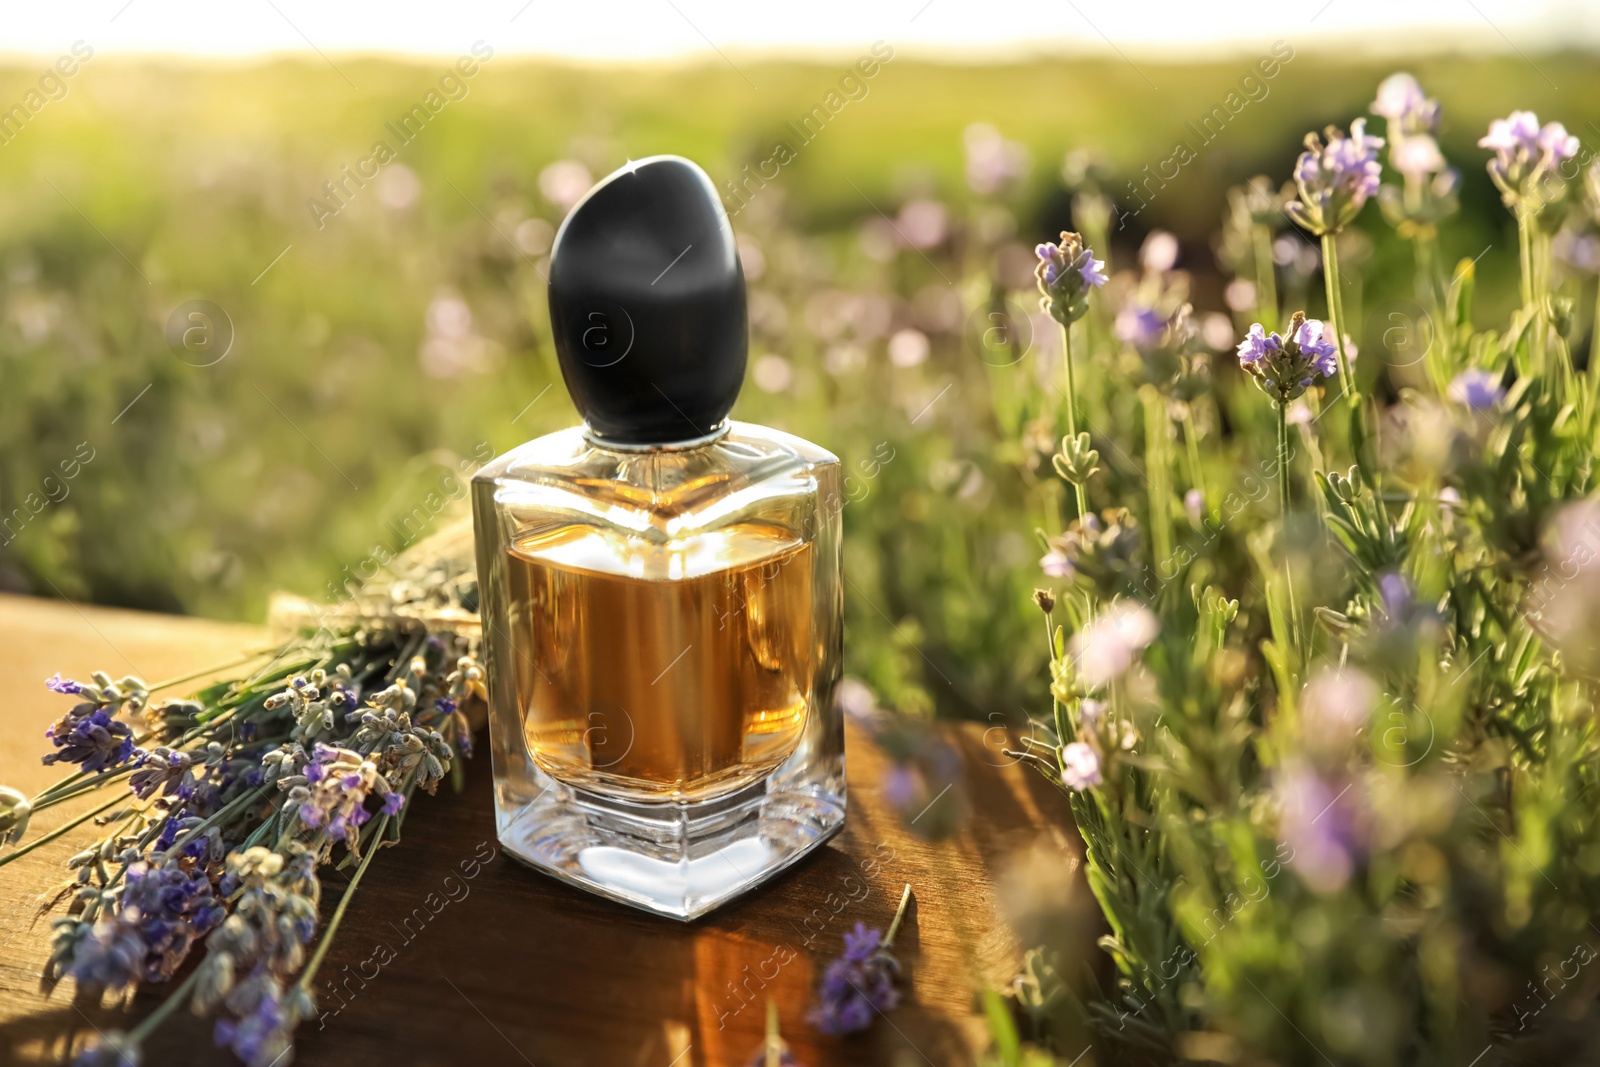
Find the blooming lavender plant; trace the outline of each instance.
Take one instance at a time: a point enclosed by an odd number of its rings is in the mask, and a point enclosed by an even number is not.
[[[1569,185],[1563,164],[1576,157],[1581,143],[1558,121],[1541,126],[1536,113],[1518,110],[1506,118],[1493,120],[1486,135],[1477,144],[1495,153],[1486,166],[1507,207],[1517,219],[1521,257],[1523,306],[1533,326],[1520,366],[1526,373],[1541,374],[1549,370],[1549,337],[1553,311],[1549,297],[1550,232],[1543,222],[1547,208],[1560,203],[1567,195]],[[1561,368],[1568,383],[1575,377],[1569,348],[1560,345]]]
[[[1418,269],[1430,291],[1436,286],[1433,240],[1433,227],[1458,209],[1459,172],[1448,165],[1434,136],[1439,124],[1440,108],[1437,101],[1426,96],[1419,83],[1410,74],[1398,73],[1382,82],[1370,110],[1386,119],[1389,167],[1402,179],[1398,185],[1383,185],[1377,193],[1386,219],[1418,243]],[[1438,309],[1438,298],[1433,297],[1434,310]]]
[[[1139,518],[1114,556],[1160,576],[1132,593],[1088,577],[1102,561],[1105,523],[1067,522],[1044,536],[1043,568],[1067,588],[1034,598],[1047,624],[1051,703],[1012,752],[1063,791],[1084,844],[1085,878],[1104,919],[1110,981],[1070,978],[1082,942],[1043,944],[1011,992],[1020,1030],[1060,1059],[1080,1054],[1089,1027],[1097,1056],[1300,1063],[1316,1048],[1331,1062],[1553,1062],[1561,1026],[1537,1027],[1532,1017],[1566,993],[1600,897],[1581,857],[1599,854],[1600,823],[1584,815],[1600,760],[1600,737],[1588,726],[1600,682],[1600,518],[1592,452],[1600,434],[1600,373],[1572,367],[1570,303],[1593,279],[1549,272],[1554,218],[1519,213],[1525,301],[1508,323],[1476,324],[1472,261],[1444,273],[1421,249],[1445,214],[1415,210],[1450,171],[1433,140],[1440,110],[1411,77],[1385,82],[1372,109],[1386,119],[1398,196],[1422,195],[1390,219],[1418,244],[1416,293],[1435,323],[1424,373],[1368,360],[1372,388],[1340,423],[1314,386],[1336,376],[1350,386],[1333,232],[1351,221],[1379,176],[1376,140],[1356,121],[1348,138],[1313,139],[1298,171],[1300,223],[1322,237],[1329,313],[1320,323],[1297,313],[1282,331],[1260,318],[1237,350],[1241,366],[1277,409],[1277,450],[1224,375],[1197,405],[1211,432],[1222,493],[1205,492],[1206,463],[1170,463],[1125,359],[1106,383],[1097,443],[1113,461],[1105,484]],[[1521,114],[1498,123],[1486,140],[1497,182],[1542,206],[1576,146],[1563,129]],[[1224,261],[1240,273],[1256,272],[1251,218],[1233,213]],[[1197,501],[1168,551],[1157,548],[1159,518],[1174,499]],[[1498,990],[1477,988],[1477,975],[1506,973]],[[1540,970],[1542,959],[1568,961],[1562,977]],[[1280,507],[1258,507],[1276,476]],[[1257,303],[1253,292],[1229,303],[1240,312]]]
[[[1087,313],[1089,292],[1107,283],[1108,277],[1102,272],[1105,264],[1099,260],[1076,233],[1062,231],[1059,244],[1041,244],[1036,247],[1037,262],[1036,275],[1042,295],[1041,306],[1064,327],[1080,319]]]
[[[1084,484],[1094,469],[1094,454],[1088,434],[1079,432],[1077,421],[1077,395],[1072,346],[1072,324],[1088,313],[1089,292],[1104,285],[1108,279],[1102,271],[1106,264],[1096,258],[1077,233],[1062,231],[1058,245],[1041,244],[1036,247],[1037,258],[1036,277],[1041,294],[1041,307],[1059,323],[1062,335],[1065,390],[1063,400],[1067,433],[1063,441],[1062,463],[1057,467],[1074,486],[1078,516],[1087,514],[1087,499]]]
[[[1298,190],[1298,199],[1287,204],[1285,209],[1293,220],[1314,234],[1320,236],[1336,233],[1356,217],[1380,184],[1381,167],[1376,151],[1384,145],[1384,139],[1366,134],[1364,118],[1351,122],[1348,137],[1335,127],[1328,127],[1323,138],[1314,133],[1306,134],[1306,150],[1298,158],[1293,177]]]
[[[1241,366],[1250,373],[1258,387],[1281,409],[1301,395],[1320,378],[1334,377],[1338,371],[1335,345],[1325,339],[1325,325],[1317,320],[1308,320],[1302,311],[1292,317],[1287,337],[1267,332],[1259,323],[1253,324],[1246,338],[1238,345],[1237,354]]]
[[[1493,120],[1486,135],[1478,141],[1478,146],[1492,150],[1495,156],[1488,163],[1489,174],[1513,210],[1524,210],[1539,203],[1538,184],[1563,162],[1577,155],[1579,143],[1559,121],[1541,125],[1535,112],[1513,111],[1507,118]]]
[[[1399,72],[1388,77],[1379,85],[1375,100],[1370,106],[1370,111],[1387,119],[1389,123],[1388,133],[1392,145],[1396,137],[1406,137],[1432,133],[1437,129],[1440,109],[1437,101],[1427,97],[1417,79],[1409,73]]]

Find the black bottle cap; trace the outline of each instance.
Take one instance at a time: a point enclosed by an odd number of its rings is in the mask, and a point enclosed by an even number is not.
[[[597,184],[564,220],[554,240],[549,279],[549,306],[553,335],[565,383],[593,438],[626,446],[668,445],[710,436],[720,429],[743,383],[748,346],[745,284],[732,229],[709,176],[693,162],[676,156],[659,156],[628,164]]]

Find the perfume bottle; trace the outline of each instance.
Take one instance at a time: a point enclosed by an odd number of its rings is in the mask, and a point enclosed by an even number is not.
[[[731,228],[709,176],[689,160],[665,155],[630,164],[601,181],[569,214],[555,238],[549,272],[549,314],[563,378],[585,423],[533,440],[499,457],[475,475],[472,496],[487,667],[498,837],[510,855],[586,890],[676,919],[693,919],[762,882],[826,840],[842,826],[846,806],[842,716],[833,699],[843,652],[839,459],[814,444],[772,429],[728,420],[747,366],[745,283]]]

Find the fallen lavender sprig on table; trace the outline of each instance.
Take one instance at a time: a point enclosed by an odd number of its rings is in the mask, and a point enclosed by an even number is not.
[[[749,1061],[747,1067],[802,1067],[787,1043],[781,1038],[778,1010],[776,1002],[769,998],[767,1004],[766,1029],[762,1042]]]
[[[891,952],[892,944],[911,898],[911,886],[906,884],[895,916],[886,934],[857,921],[853,930],[844,934],[845,952],[827,966],[819,992],[818,1001],[807,1018],[809,1022],[824,1033],[842,1035],[868,1029],[876,1014],[885,1013],[897,1007],[900,1000],[900,964]]]

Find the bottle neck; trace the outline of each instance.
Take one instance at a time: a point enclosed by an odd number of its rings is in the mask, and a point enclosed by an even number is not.
[[[583,426],[583,436],[592,446],[609,451],[639,453],[688,451],[713,443],[728,434],[732,424],[730,419],[724,419],[708,434],[679,441],[661,442],[638,442],[620,441],[604,437],[594,432],[586,422]]]

